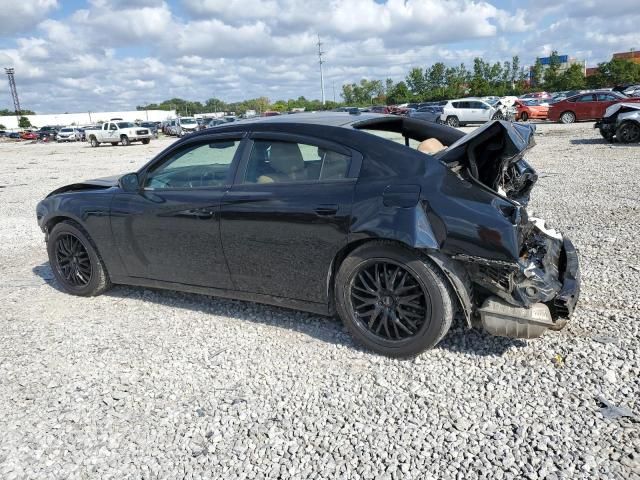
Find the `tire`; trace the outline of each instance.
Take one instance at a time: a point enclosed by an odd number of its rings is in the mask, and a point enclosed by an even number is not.
[[[150,139],[147,138],[145,139],[140,140],[142,141],[142,144],[146,145],[150,143]]]
[[[446,120],[446,124],[452,127],[456,128],[460,126],[459,120],[457,116],[448,116]]]
[[[64,221],[55,225],[48,236],[47,245],[47,250],[52,271],[58,283],[66,293],[81,296],[97,296],[112,287],[107,272],[94,244],[85,230],[77,223],[70,221]]]
[[[640,142],[640,124],[636,122],[630,121],[624,121],[616,130],[616,137],[619,143],[636,143]]]
[[[412,357],[436,345],[446,334],[452,322],[454,309],[453,295],[446,278],[428,259],[407,248],[386,242],[372,242],[357,248],[341,263],[334,285],[335,303],[338,314],[355,339],[376,353],[392,357]],[[388,289],[390,280],[392,287]]]
[[[122,135],[121,138],[121,142],[123,146],[129,146],[131,143],[129,139],[126,135]]]
[[[604,128],[600,127],[599,130],[600,133],[603,138],[608,142],[613,142],[614,138],[614,134],[612,134],[609,132],[602,129]]]
[[[521,117],[520,115],[520,120],[524,122],[528,121],[528,114],[526,112],[522,112]]]
[[[561,114],[559,119],[561,123],[566,124],[570,124],[575,122],[576,121],[576,117],[574,113],[570,111],[566,111]]]
[[[492,118],[492,120],[503,120],[505,119],[503,114],[501,113],[503,112],[496,112]]]
[[[118,144],[118,142],[111,142],[112,147],[113,146],[117,146]]]
[[[92,136],[90,139],[90,140],[91,147],[95,147],[94,148],[99,146],[99,143],[96,138]]]

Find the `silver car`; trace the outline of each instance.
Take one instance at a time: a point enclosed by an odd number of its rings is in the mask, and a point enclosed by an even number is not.
[[[477,98],[462,98],[464,99],[451,100],[446,103],[440,116],[441,121],[453,127],[463,126],[472,123],[485,123],[494,119],[498,110],[494,108],[484,100]]]
[[[58,133],[56,138],[57,142],[70,141],[80,141],[82,137],[82,133],[77,128],[73,127],[63,127]]]
[[[443,110],[443,106],[424,106],[417,109],[412,109],[409,113],[409,117],[427,121],[435,123],[441,123],[441,117]]]

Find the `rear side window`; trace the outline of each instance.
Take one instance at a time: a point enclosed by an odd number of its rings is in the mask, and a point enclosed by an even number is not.
[[[275,140],[255,140],[253,146],[245,175],[244,183],[254,183],[263,184],[337,180],[347,178],[351,162],[351,157],[325,148],[308,144]]]
[[[576,99],[577,102],[590,102],[594,101],[594,95],[590,94],[586,95],[583,95]]]
[[[615,95],[607,93],[599,93],[601,94],[597,94],[597,101],[617,101],[618,99]]]

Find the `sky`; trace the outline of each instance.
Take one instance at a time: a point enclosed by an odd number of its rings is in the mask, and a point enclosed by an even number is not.
[[[272,101],[297,97],[320,98],[317,35],[321,35],[326,98],[340,100],[341,85],[365,78],[402,80],[412,66],[425,67],[441,60],[448,65],[470,64],[476,55],[488,61],[505,61],[518,54],[522,65],[532,64],[537,56],[545,56],[554,50],[586,61],[589,67],[610,59],[613,52],[640,49],[640,0],[485,0],[36,0],[0,0],[0,67],[14,67],[21,107],[41,113],[130,110],[140,105],[175,97],[203,101],[214,96],[228,102],[266,95]],[[0,108],[13,108],[6,77],[0,79]]]

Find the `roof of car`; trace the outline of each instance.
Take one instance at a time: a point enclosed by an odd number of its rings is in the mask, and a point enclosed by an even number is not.
[[[308,124],[330,126],[340,127],[341,126],[348,126],[361,121],[366,120],[385,117],[396,117],[392,115],[388,115],[372,113],[360,113],[354,114],[346,112],[323,112],[310,112],[264,117],[256,117],[235,122],[236,126],[243,125],[261,123],[294,124]]]

